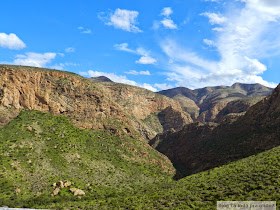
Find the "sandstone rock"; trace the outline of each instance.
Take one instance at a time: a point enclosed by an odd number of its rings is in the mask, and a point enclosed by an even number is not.
[[[70,190],[74,195],[75,196],[80,196],[85,195],[85,192],[83,190],[75,188],[70,188]]]
[[[78,188],[70,188],[70,192],[74,193],[77,189]]]
[[[59,187],[58,189],[57,187],[53,192],[52,196],[53,195],[54,196],[58,195],[58,194],[60,191]]]
[[[64,184],[64,187],[68,187],[71,186],[71,182],[70,181],[66,181]]]
[[[27,129],[28,131],[32,131],[33,130],[31,126],[28,126]]]
[[[15,194],[17,195],[22,191],[18,188],[15,189]]]
[[[59,181],[55,184],[60,188],[63,188],[64,186],[64,185],[63,181]]]

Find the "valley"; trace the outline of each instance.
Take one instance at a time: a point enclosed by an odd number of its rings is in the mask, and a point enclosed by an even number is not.
[[[216,209],[216,201],[227,200],[270,200],[279,203],[280,165],[280,86],[273,89],[257,84],[248,84],[236,83],[230,86],[207,87],[193,90],[181,87],[161,91],[157,93],[138,87],[114,82],[106,77],[87,78],[68,72],[34,67],[10,65],[0,65],[0,189],[0,205],[18,208],[65,209]],[[74,194],[77,189],[84,193]],[[63,187],[60,182],[69,183]]]

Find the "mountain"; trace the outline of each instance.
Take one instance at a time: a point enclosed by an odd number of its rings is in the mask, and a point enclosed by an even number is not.
[[[263,98],[264,91],[263,87],[238,84],[225,91],[228,87],[222,86],[202,89],[200,94],[192,99],[183,95],[192,90],[184,89],[174,97],[177,101],[165,96],[140,88],[112,82],[91,80],[72,73],[32,67],[0,65],[0,206],[19,208],[58,209],[215,209],[217,200],[279,200],[280,146],[280,85],[268,96]],[[198,122],[192,123],[192,118],[208,105],[200,106],[199,101],[203,104],[207,100],[214,104],[219,112],[213,121],[205,124]],[[244,97],[235,97],[234,92],[243,92]],[[153,147],[148,144],[146,140],[158,134],[150,143]],[[188,107],[181,107],[182,102]],[[227,101],[224,105],[223,96]],[[173,179],[182,178],[177,181]]]
[[[154,137],[158,132],[151,133],[150,128],[146,126],[144,122],[133,117],[132,113],[136,113],[136,109],[131,112],[126,112],[132,110],[126,110],[112,99],[108,91],[103,89],[98,83],[94,83],[85,78],[72,73],[40,68],[19,66],[0,65],[0,125],[5,125],[23,109],[32,110],[37,110],[61,116],[69,117],[72,123],[80,128],[97,129],[105,129],[110,130],[117,135],[120,131],[119,127],[130,135],[135,136],[140,136],[145,139]],[[160,96],[163,100],[159,100],[160,108],[156,108],[152,111],[146,114],[146,116],[154,112],[162,110],[172,104],[180,110],[180,105],[175,101],[166,97]],[[153,98],[150,98],[151,106],[153,103]]]
[[[146,89],[129,85],[119,83],[111,82],[103,82],[101,83],[97,83],[96,85],[110,96],[110,98],[120,105],[123,109],[132,116],[134,120],[143,122],[141,123],[145,125],[146,135],[147,139],[151,139],[157,134],[170,129],[180,130],[184,125],[194,122],[188,113],[183,111],[180,105],[177,101],[167,97],[160,94],[155,93]]]
[[[184,87],[180,87],[161,91],[157,93],[159,93],[174,99],[178,101],[181,105],[183,110],[191,114],[193,120],[200,122],[214,122],[222,120],[216,118],[219,112],[225,108],[229,102],[246,98],[247,101],[252,100],[248,104],[252,105],[258,101],[254,100],[257,98],[260,100],[265,96],[271,93],[272,89],[259,84],[248,84],[236,83],[231,86],[224,86],[208,87],[192,90]],[[220,114],[219,118],[222,116]],[[230,105],[233,106],[233,104]]]
[[[95,83],[102,82],[111,82],[113,81],[108,78],[109,77],[103,76],[101,76],[97,77],[92,77],[88,79]]]
[[[157,135],[150,143],[156,149],[170,158],[176,168],[184,175],[195,173],[234,161],[272,148],[280,144],[280,85],[270,95],[266,97],[259,102],[248,109],[245,115],[233,120],[225,121],[221,124],[209,123],[205,124],[197,123],[187,125],[181,130],[177,132],[172,131],[168,131],[162,134]]]

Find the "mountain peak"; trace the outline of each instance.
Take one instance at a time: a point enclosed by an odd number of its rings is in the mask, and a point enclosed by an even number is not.
[[[114,82],[107,77],[105,76],[99,76],[97,77],[93,77],[89,78],[91,81],[96,83],[101,82]]]

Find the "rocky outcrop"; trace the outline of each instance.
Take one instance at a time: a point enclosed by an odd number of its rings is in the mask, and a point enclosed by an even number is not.
[[[166,108],[158,114],[159,121],[161,122],[164,131],[172,129],[176,130],[180,130],[183,126],[192,122],[192,119],[190,115],[186,113],[186,114],[180,111],[174,109],[170,106]]]
[[[227,101],[221,101],[215,104],[211,105],[210,106],[208,110],[203,112],[198,116],[197,121],[204,123],[207,122],[214,122],[217,116],[220,112],[220,111],[224,109],[228,103]]]
[[[280,144],[280,84],[272,94],[266,97],[256,104],[249,108],[245,115],[231,118],[225,118],[220,125],[216,124],[206,124],[196,123],[187,125],[181,130],[177,132],[171,132],[158,135],[149,143],[155,148],[170,158],[174,165],[182,174],[187,175],[208,169],[234,161],[272,148]]]
[[[227,103],[225,107],[221,110],[219,112],[216,116],[215,121],[215,122],[220,123],[225,119],[227,115],[231,115],[231,117],[241,115],[239,114],[245,113],[248,109],[248,108],[252,106],[263,99],[265,97],[261,97],[255,96],[257,97],[249,97],[237,100]]]

